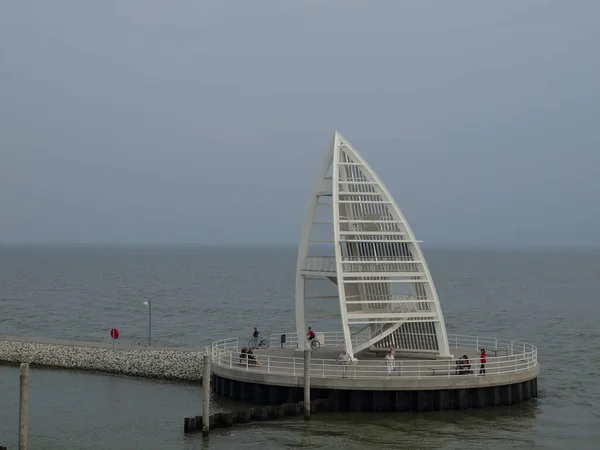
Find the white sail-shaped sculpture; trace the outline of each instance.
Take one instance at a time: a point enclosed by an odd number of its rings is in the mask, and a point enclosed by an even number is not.
[[[296,327],[299,338],[306,334],[307,282],[313,278],[329,279],[337,284],[344,345],[352,357],[362,350],[394,347],[397,351],[418,353],[444,357],[450,356],[444,320],[435,287],[418,242],[399,208],[384,185],[364,159],[339,133],[335,132],[333,142],[327,153],[312,192],[302,232],[298,254],[296,288]],[[326,257],[310,254],[311,245],[330,241],[334,246],[333,256]],[[331,230],[333,237],[323,241],[312,238],[314,230],[325,225]],[[332,210],[329,221],[322,221],[317,212],[323,206]]]

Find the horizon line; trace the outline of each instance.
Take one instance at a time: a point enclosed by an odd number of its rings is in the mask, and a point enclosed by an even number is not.
[[[275,243],[271,242],[241,243],[237,242],[229,243],[176,242],[45,242],[41,241],[39,242],[0,242],[0,247],[97,247],[186,247],[223,248],[271,248],[298,247],[298,243],[280,242]],[[600,250],[600,245],[587,245],[577,244],[555,245],[529,244],[525,245],[492,245],[469,243],[444,244],[436,243],[432,244],[422,243],[422,248],[436,250],[527,250]]]

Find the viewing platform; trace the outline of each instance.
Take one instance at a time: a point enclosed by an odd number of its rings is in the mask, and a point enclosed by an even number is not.
[[[274,333],[258,345],[251,360],[241,353],[248,340],[233,338],[214,342],[212,346],[212,389],[217,393],[241,400],[272,405],[299,402],[306,390],[305,411],[311,400],[324,400],[334,410],[365,411],[420,411],[508,405],[537,396],[537,378],[539,371],[536,346],[527,343],[493,338],[448,335],[440,299],[418,240],[388,189],[362,156],[341,134],[335,132],[313,186],[301,232],[298,250],[295,290],[295,333]],[[318,328],[331,326],[318,323],[323,317],[323,305],[328,302],[338,310],[340,331],[319,333]],[[305,353],[305,337],[311,325],[321,346]],[[390,347],[396,351],[393,370],[384,358]],[[481,366],[480,352],[483,347],[488,352],[484,370]],[[348,362],[337,361],[343,349],[347,352]]]
[[[312,351],[310,370],[312,399],[327,398],[334,409],[365,411],[381,409],[385,411],[407,410],[460,409],[471,407],[507,405],[537,396],[537,377],[539,370],[536,346],[522,342],[485,337],[449,335],[448,339],[453,353],[452,358],[419,358],[396,351],[395,370],[388,376],[384,349],[373,351],[365,350],[357,355],[357,361],[343,363],[337,359],[344,347],[343,334],[336,332],[316,333],[322,347]],[[304,382],[304,366],[303,351],[297,349],[297,335],[293,333],[274,333],[267,340],[269,347],[255,349],[254,354],[260,366],[240,356],[241,348],[248,345],[247,340],[235,338],[216,341],[212,345],[213,392],[236,399],[262,404],[273,404],[301,401]],[[485,348],[488,355],[484,374],[480,374],[480,348]],[[456,360],[467,354],[471,369],[457,365]],[[285,343],[281,343],[281,334],[285,334]]]
[[[319,278],[321,277],[325,278],[335,276],[337,275],[336,263],[334,257],[305,257],[300,268],[302,276]]]

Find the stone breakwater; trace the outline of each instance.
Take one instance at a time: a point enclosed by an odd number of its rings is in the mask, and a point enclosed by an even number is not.
[[[113,350],[112,345],[66,341],[36,341],[22,340],[18,338],[0,338],[0,361],[12,364],[27,362],[33,365],[66,369],[103,372],[148,378],[193,381],[200,381],[202,377],[202,351],[191,349],[174,349],[118,346]]]

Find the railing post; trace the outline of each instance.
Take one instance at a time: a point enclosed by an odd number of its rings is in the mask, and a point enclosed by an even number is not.
[[[323,358],[322,363],[322,374],[324,378],[325,376],[325,361]]]
[[[269,374],[271,373],[270,370],[270,356],[267,356],[267,370]]]
[[[476,341],[476,347],[477,349],[481,348],[479,346],[479,336],[477,336]]]
[[[229,354],[230,356],[229,367],[232,368],[233,353],[231,350]]]

